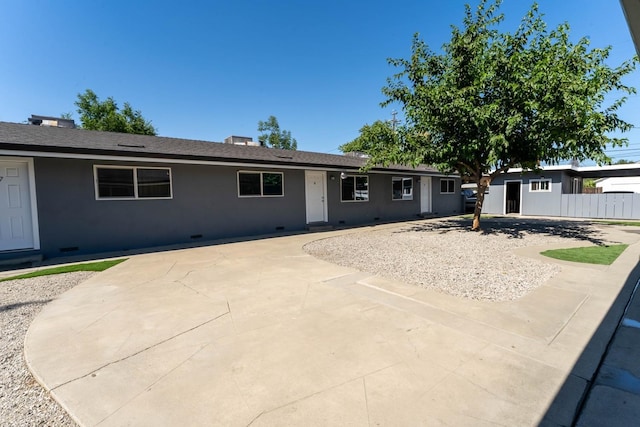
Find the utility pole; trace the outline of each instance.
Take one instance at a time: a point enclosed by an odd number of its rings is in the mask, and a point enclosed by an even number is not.
[[[398,111],[392,110],[392,117],[391,121],[390,121],[392,125],[392,128],[395,132],[396,126],[396,124],[399,123],[399,120],[396,118],[397,112]]]

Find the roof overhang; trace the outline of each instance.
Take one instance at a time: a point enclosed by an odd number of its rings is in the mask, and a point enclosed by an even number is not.
[[[624,12],[627,23],[637,52],[640,57],[640,0],[620,0],[621,5]]]
[[[573,176],[578,176],[584,178],[620,177],[636,176],[640,176],[640,163],[633,163],[631,164],[626,164],[599,166],[585,166],[555,165],[543,166],[537,171],[540,175],[545,172],[563,171]],[[512,168],[507,171],[507,173],[536,173],[536,171],[519,168]]]
[[[0,144],[0,156],[36,157],[74,159],[114,162],[127,162],[163,164],[181,164],[204,165],[250,168],[268,168],[298,170],[318,170],[336,172],[359,173],[360,168],[352,166],[325,165],[298,163],[282,163],[259,160],[220,158],[197,156],[183,156],[178,159],[174,156],[149,153],[138,153],[134,152],[125,154],[116,151],[94,150],[83,150],[61,149],[54,151],[47,151],[36,149],[41,147],[22,147],[12,146],[7,149],[8,144]],[[408,175],[430,176],[435,177],[455,176],[424,168],[406,169],[398,169],[391,167],[374,167],[370,169],[370,173],[385,174],[391,174],[399,176]]]

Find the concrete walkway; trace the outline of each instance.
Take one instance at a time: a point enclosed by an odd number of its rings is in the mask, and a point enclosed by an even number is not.
[[[306,254],[302,248],[306,242],[356,230],[290,236],[134,256],[126,262],[97,275],[50,303],[31,325],[24,344],[27,363],[36,377],[82,426],[224,425],[229,426],[340,425],[483,426],[570,425],[591,377],[595,374],[609,340],[593,342],[592,334],[613,332],[619,319],[609,313],[628,294],[629,277],[640,256],[640,236],[609,227],[610,232],[632,244],[611,267],[565,263],[562,273],[518,301],[495,303],[463,300],[321,261]],[[536,257],[541,248],[528,248],[519,255]]]

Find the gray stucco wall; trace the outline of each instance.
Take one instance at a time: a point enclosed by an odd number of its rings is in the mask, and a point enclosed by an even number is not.
[[[441,215],[451,215],[464,213],[464,204],[461,192],[461,182],[459,178],[449,177],[444,178],[434,177],[432,180],[432,210],[434,214]],[[449,193],[441,194],[441,179],[453,179],[455,184],[453,193]]]
[[[185,164],[158,164],[68,159],[34,158],[41,251],[46,258],[60,256],[124,250],[171,244],[212,240],[222,238],[258,235],[284,231],[304,230],[306,226],[304,170],[280,170],[272,168],[235,167]],[[420,212],[420,183],[417,176],[413,176],[413,200],[392,201],[392,177],[411,175],[369,174],[370,198],[368,202],[340,202],[340,173],[327,171],[327,194],[329,223],[335,225],[350,225],[417,218]],[[173,198],[164,200],[96,200],[93,165],[113,165],[147,167],[167,167],[171,169]],[[284,173],[284,197],[239,198],[237,191],[237,170],[264,171],[275,171]],[[456,178],[456,194],[441,196],[439,178],[433,178],[432,208],[442,216],[461,212],[460,183]]]
[[[377,221],[389,221],[403,219],[416,218],[420,212],[420,189],[419,184],[413,176],[413,200],[392,200],[392,175],[376,174],[366,174],[369,179],[369,201],[353,201],[345,202],[341,201],[341,181],[337,172],[329,172],[327,182],[328,222],[333,225],[348,225],[370,223]]]
[[[328,222],[333,225],[353,225],[383,221],[417,219],[421,212],[421,188],[418,176],[413,176],[413,200],[392,200],[392,177],[411,177],[411,175],[394,174],[363,174],[369,176],[369,200],[360,202],[341,202],[339,173],[329,171],[327,175],[328,211],[329,215]],[[462,199],[460,193],[460,178],[450,178],[455,180],[455,190],[453,194],[440,194],[440,178],[432,177],[432,212],[441,215],[450,215],[462,213]]]
[[[163,200],[95,200],[93,164],[107,165],[111,164],[141,166],[133,163],[35,158],[35,165],[41,248],[46,257],[103,251],[120,250],[228,237],[271,233],[280,230],[302,230],[305,226],[304,171],[292,170],[284,171],[284,197],[262,198],[237,198],[237,168],[171,164],[173,199]],[[144,164],[144,166],[168,166],[160,164]],[[78,248],[65,253],[65,248]]]

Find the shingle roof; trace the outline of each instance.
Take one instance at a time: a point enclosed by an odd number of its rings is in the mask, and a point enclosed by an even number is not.
[[[158,158],[226,162],[232,162],[309,167],[327,167],[351,169],[357,169],[365,164],[365,159],[348,156],[250,146],[244,146],[205,141],[142,135],[40,126],[0,122],[0,150],[8,150],[73,154],[104,155],[128,157]],[[436,169],[425,166],[415,168],[399,165],[392,165],[386,168],[377,167],[372,170],[380,170],[431,173],[439,173]]]

